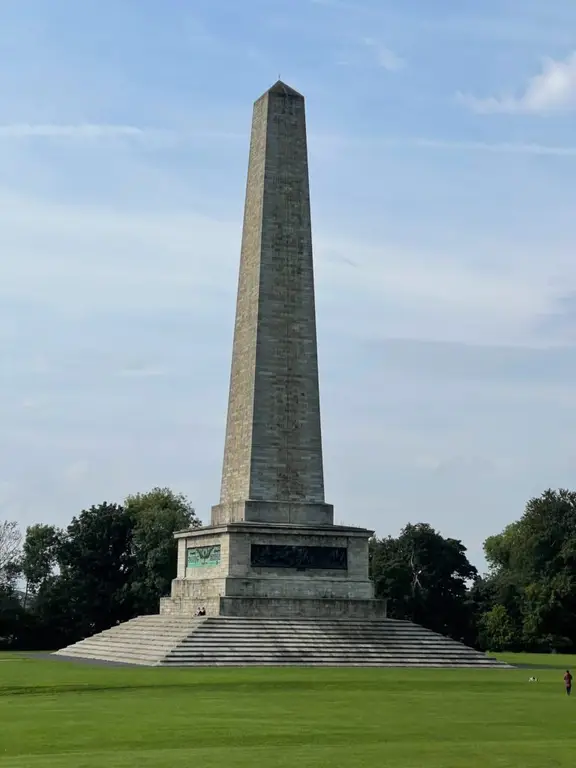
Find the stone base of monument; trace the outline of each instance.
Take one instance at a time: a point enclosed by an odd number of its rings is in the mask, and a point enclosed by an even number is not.
[[[369,573],[369,530],[335,525],[333,505],[325,504],[305,112],[303,95],[279,81],[254,104],[230,387],[220,504],[212,508],[211,527],[178,532],[178,566],[170,597],[162,600],[159,615],[140,617],[57,652],[62,657],[167,666],[367,666],[482,667],[505,666],[458,643],[410,623],[386,619],[386,601],[375,600]],[[206,617],[195,618],[198,609],[205,609]]]
[[[324,598],[304,598],[234,597],[228,596],[202,599],[185,597],[163,598],[160,603],[160,611],[162,615],[195,617],[199,608],[205,608],[207,616],[219,616],[257,618],[283,618],[296,619],[300,618],[347,619],[369,619],[386,618],[386,600],[359,600]]]
[[[461,644],[409,622],[386,619],[379,620],[280,618],[213,617],[199,618],[176,617],[162,614],[139,617],[57,652],[58,657],[80,660],[100,660],[137,665],[185,667],[214,666],[320,666],[333,667],[410,667],[509,668],[509,666]]]
[[[296,524],[240,521],[177,533],[178,551],[177,578],[173,580],[171,596],[161,600],[159,615],[142,616],[56,652],[58,656],[157,666],[377,666],[476,667],[505,666],[479,652],[409,622],[386,619],[386,600],[374,600],[374,588],[368,573],[368,542],[371,532],[364,529],[330,525],[303,526]],[[205,617],[194,616],[201,607],[207,612]]]
[[[373,532],[361,528],[342,526],[239,521],[178,532],[176,536],[178,543],[177,577],[172,582],[171,596],[161,601],[160,614],[192,616],[202,607],[209,616],[340,618],[381,618],[386,616],[385,602],[374,600],[374,588],[368,573],[368,541]]]

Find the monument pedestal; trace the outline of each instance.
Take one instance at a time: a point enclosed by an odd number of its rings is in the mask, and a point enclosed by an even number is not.
[[[205,607],[207,616],[217,616],[251,618],[300,619],[364,619],[368,620],[383,619],[387,617],[387,600],[339,600],[327,598],[317,599],[296,598],[298,599],[281,598],[212,597],[200,602],[197,598],[179,598],[167,597],[160,600],[160,614],[173,617],[195,617],[198,607]]]
[[[322,526],[248,522],[244,521],[178,532],[178,564],[177,577],[172,584],[171,597],[161,600],[161,614],[194,615],[198,608],[205,608],[207,615],[252,616],[299,616],[333,618],[358,617],[377,618],[385,615],[384,601],[374,601],[374,589],[368,573],[368,541],[373,532],[362,528],[330,525]]]

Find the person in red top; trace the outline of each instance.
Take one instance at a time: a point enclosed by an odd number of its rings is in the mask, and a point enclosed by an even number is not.
[[[569,670],[566,670],[566,672],[564,676],[564,681],[567,695],[571,695],[572,681],[572,676]]]

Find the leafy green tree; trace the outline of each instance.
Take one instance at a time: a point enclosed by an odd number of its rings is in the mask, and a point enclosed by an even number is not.
[[[371,546],[371,574],[374,581],[377,596],[388,597],[389,614],[394,618],[411,620],[456,639],[468,641],[473,636],[472,621],[472,612],[468,599],[468,582],[477,576],[477,571],[468,561],[464,545],[458,540],[442,537],[429,524],[408,524],[397,538],[374,539]]]
[[[155,613],[158,609],[159,598],[170,591],[170,583],[176,573],[176,544],[173,533],[177,530],[201,525],[189,501],[182,495],[165,488],[155,488],[150,492],[127,497],[124,505],[104,503],[82,511],[64,531],[47,525],[31,526],[27,532],[21,565],[32,597],[29,606],[33,621],[26,642],[44,648],[61,646],[103,630],[142,613]]]
[[[496,652],[514,649],[518,643],[517,631],[512,619],[503,605],[495,605],[481,617],[479,625],[481,645],[484,649]]]
[[[0,587],[0,648],[10,648],[17,645],[20,637],[25,618],[25,611],[16,589],[3,583]]]
[[[132,564],[131,587],[136,613],[155,613],[158,609],[159,598],[170,593],[171,580],[176,577],[177,549],[174,533],[179,530],[197,527],[201,524],[190,501],[183,494],[178,494],[167,488],[155,488],[146,493],[141,493],[126,497],[124,509],[132,524],[131,557]]]
[[[131,550],[132,532],[132,522],[122,506],[105,502],[81,512],[79,516],[73,519],[58,545],[57,561],[60,573],[55,582],[50,582],[50,591],[60,601],[67,601],[70,626],[75,628],[76,634],[87,636],[103,630],[118,622],[131,618],[132,614],[129,586],[134,563]]]
[[[517,647],[529,650],[576,649],[576,493],[565,489],[555,491],[550,489],[540,496],[529,500],[521,519],[505,528],[501,534],[488,538],[485,543],[485,554],[491,568],[489,578],[494,596],[494,605],[503,606],[514,625],[519,627],[517,634]]]
[[[64,532],[52,525],[36,524],[27,528],[23,547],[22,566],[22,573],[26,581],[26,591],[28,595],[34,595],[42,585],[53,575],[57,565],[59,547],[63,539]]]

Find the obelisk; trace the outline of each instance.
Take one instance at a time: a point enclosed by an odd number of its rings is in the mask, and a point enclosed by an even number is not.
[[[374,599],[374,589],[369,577],[369,540],[373,532],[362,528],[334,524],[333,507],[325,503],[319,393],[313,261],[304,96],[279,81],[254,103],[243,229],[220,503],[213,507],[210,526],[177,532],[178,548],[177,576],[172,583],[171,597],[161,600],[161,613],[191,615],[204,608],[209,616],[246,617],[370,618],[385,613],[385,605]]]
[[[319,392],[314,280],[305,109],[304,96],[279,81],[254,103],[244,217],[220,505],[213,509],[212,524],[245,520],[321,524],[333,523],[333,507],[325,505]]]

